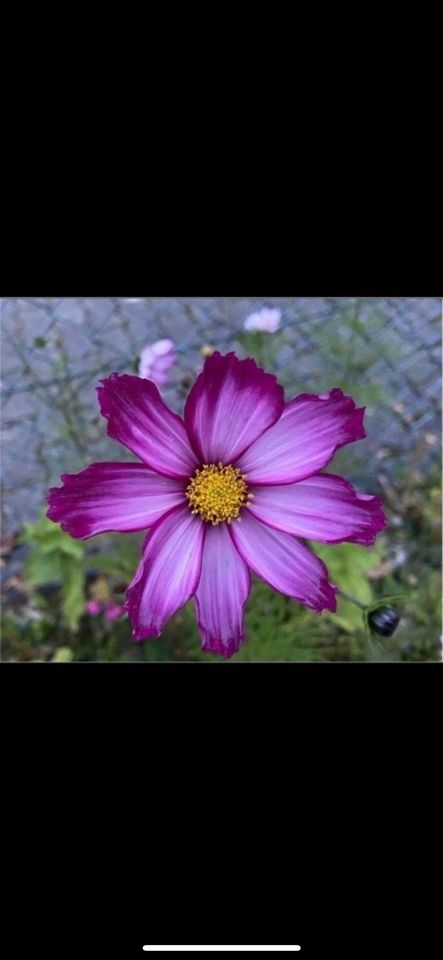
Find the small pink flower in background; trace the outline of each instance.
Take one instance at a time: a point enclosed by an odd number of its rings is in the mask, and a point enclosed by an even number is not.
[[[175,346],[173,341],[169,339],[163,339],[145,347],[140,355],[139,372],[140,377],[151,380],[160,388],[166,384],[168,380],[168,372],[175,363],[176,359]]]
[[[102,612],[103,605],[97,601],[92,600],[85,603],[85,609],[88,614],[92,616],[96,616]]]
[[[364,438],[363,409],[337,387],[322,395],[302,394],[286,402],[282,386],[251,359],[239,360],[233,352],[223,357],[217,350],[207,359],[186,400],[183,419],[168,408],[153,381],[113,372],[98,388],[101,411],[107,422],[109,435],[130,449],[141,462],[95,463],[76,474],[62,474],[63,487],[50,489],[48,517],[79,540],[109,531],[148,531],[136,573],[127,591],[124,607],[132,623],[134,640],[160,635],[168,619],[193,597],[204,650],[231,657],[245,639],[244,610],[250,589],[251,570],[277,590],[319,613],[325,610],[335,611],[337,587],[330,583],[326,565],[301,541],[310,540],[333,544],[348,541],[369,546],[387,523],[378,497],[358,492],[346,479],[323,471],[341,446]]]
[[[94,600],[90,600],[85,605],[85,609],[88,614],[92,616],[96,616],[102,613],[104,613],[105,618],[111,622],[121,616],[124,612],[124,606],[117,604],[113,601],[107,601],[103,603]]]
[[[118,618],[124,613],[124,609],[122,605],[110,602],[106,607],[104,614],[106,619],[109,621],[113,621]]]
[[[281,322],[281,311],[277,308],[271,308],[264,306],[258,311],[252,313],[245,319],[243,327],[247,331],[265,331],[270,333],[274,333],[280,328]]]

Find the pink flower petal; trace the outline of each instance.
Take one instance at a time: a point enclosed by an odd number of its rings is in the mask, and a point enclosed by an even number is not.
[[[365,545],[373,544],[377,535],[387,524],[379,498],[358,493],[349,482],[338,476],[327,474],[319,474],[293,484],[253,487],[254,498],[249,505],[250,512],[258,519],[277,529],[305,538],[328,543],[351,541]]]
[[[175,345],[173,340],[169,339],[162,339],[153,343],[151,348],[154,356],[161,357],[173,353],[175,349]]]
[[[260,310],[252,313],[245,319],[243,326],[246,331],[265,331],[270,333],[274,333],[279,329],[281,322],[281,311],[277,308],[262,307]]]
[[[174,357],[169,355],[170,356],[160,356],[156,357],[152,364],[152,368],[156,373],[165,372],[167,371],[174,365],[175,361]]]
[[[354,401],[339,389],[333,389],[328,394],[320,395],[303,394],[287,403],[280,419],[273,427],[255,441],[235,465],[248,475],[248,483],[269,484],[289,483],[303,479],[319,471],[332,459],[337,448],[365,437],[363,422],[364,408],[356,408]]]
[[[335,588],[328,581],[328,572],[323,562],[308,549],[286,532],[276,530],[262,523],[245,510],[240,523],[235,522],[230,525],[230,532],[236,546],[247,565],[259,576],[266,581],[276,590],[295,599],[319,613],[324,609],[335,611],[336,607]]]
[[[231,657],[238,649],[245,637],[243,612],[250,588],[250,575],[247,567],[234,545],[228,532],[226,523],[215,527],[208,525],[204,544],[201,575],[195,597],[197,610],[197,619],[202,638],[202,650],[218,653],[227,658]]]
[[[175,343],[169,339],[164,339],[148,345],[144,348],[140,355],[139,374],[140,377],[150,379],[159,387],[164,385],[168,381],[167,371],[176,363]]]
[[[160,517],[185,500],[185,481],[161,476],[142,464],[133,463],[105,462],[93,464],[79,473],[62,475],[63,487],[50,489],[48,494],[49,508],[47,515],[50,519],[61,524],[62,529],[75,538],[85,539],[100,533],[112,531],[134,531],[146,529],[154,524]]]
[[[85,609],[88,614],[92,616],[96,616],[103,610],[103,605],[97,601],[92,600],[85,603]]]
[[[111,603],[106,607],[104,615],[107,620],[112,622],[123,615],[125,611],[123,606],[115,603]]]
[[[170,410],[163,401],[156,386],[152,382],[138,377],[113,373],[105,380],[101,381],[102,385],[98,390],[101,412],[108,421],[108,434],[127,447],[146,464],[161,474],[172,477],[190,477],[198,465],[195,455],[191,448],[182,419]]]
[[[152,351],[152,347],[149,346],[144,348],[140,355],[139,368],[138,373],[141,378],[149,378],[152,366],[154,359],[154,355]]]
[[[138,640],[153,636],[159,636],[169,618],[194,595],[199,582],[205,529],[205,524],[191,514],[186,504],[176,508],[160,519],[146,539],[143,549],[141,561],[132,582],[127,590],[125,606],[133,627],[133,638]]]
[[[190,392],[185,405],[184,418],[189,437],[195,450],[202,463],[216,463],[220,461],[227,465],[237,459],[247,447],[280,418],[284,404],[283,388],[278,384],[275,377],[264,372],[250,359],[240,361],[233,352],[223,356],[216,352],[206,360],[202,370]]]

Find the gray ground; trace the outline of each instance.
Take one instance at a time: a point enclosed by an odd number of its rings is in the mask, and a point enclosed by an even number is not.
[[[99,415],[95,390],[98,380],[113,371],[135,372],[138,353],[148,343],[167,336],[176,341],[179,359],[164,398],[179,411],[190,381],[202,364],[201,347],[208,343],[225,352],[232,348],[244,353],[236,338],[248,313],[264,303],[282,308],[284,330],[272,341],[276,352],[274,363],[289,395],[307,391],[321,392],[350,380],[354,397],[374,386],[374,401],[368,403],[367,432],[362,470],[365,476],[373,472],[372,461],[382,459],[387,470],[391,461],[406,464],[419,432],[424,437],[423,458],[438,456],[440,434],[441,358],[441,301],[433,299],[342,299],[154,298],[131,304],[124,298],[8,299],[2,301],[2,337],[1,382],[3,431],[2,450],[2,511],[4,530],[16,530],[24,519],[35,519],[50,485],[57,483],[60,473],[80,469],[93,460],[127,458],[127,453],[106,437],[105,423]]]

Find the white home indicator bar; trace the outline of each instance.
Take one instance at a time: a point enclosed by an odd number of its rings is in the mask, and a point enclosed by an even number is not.
[[[246,945],[238,946],[204,946],[200,945],[194,946],[180,946],[176,945],[168,946],[152,946],[147,945],[143,946],[143,951],[178,952],[200,952],[211,951],[222,952],[226,951],[235,952],[292,952],[301,950],[300,945],[286,946],[244,946]]]

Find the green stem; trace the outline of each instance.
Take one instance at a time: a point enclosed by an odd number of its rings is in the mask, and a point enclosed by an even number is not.
[[[340,590],[340,595],[346,599],[353,603],[359,607],[363,610],[366,610],[367,606],[367,605],[362,603],[358,600],[345,592],[346,591]]]

